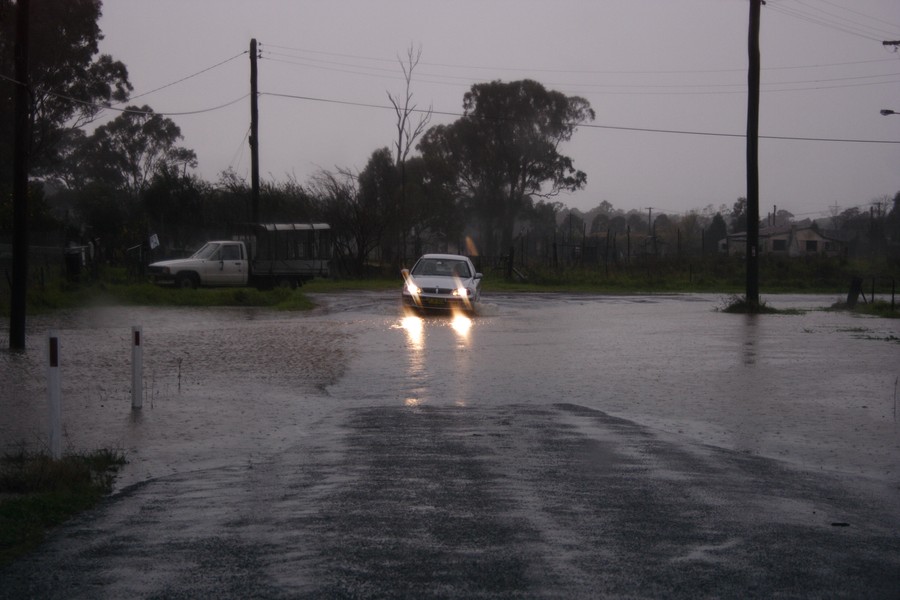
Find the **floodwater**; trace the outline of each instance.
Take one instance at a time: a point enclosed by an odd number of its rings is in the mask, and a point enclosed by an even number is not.
[[[483,308],[471,319],[405,316],[394,293],[315,295],[321,307],[307,314],[254,309],[208,309],[101,307],[30,318],[27,353],[0,352],[0,452],[47,446],[47,334],[55,329],[60,342],[64,448],[77,451],[108,447],[124,450],[130,462],[117,481],[119,486],[180,472],[264,460],[303,438],[325,439],[336,432],[333,416],[354,408],[442,406],[501,407],[566,403],[588,407],[655,429],[713,446],[784,461],[808,470],[856,474],[893,485],[900,481],[900,424],[897,417],[897,379],[900,374],[900,321],[816,310],[837,300],[826,296],[764,296],[776,308],[811,309],[801,314],[754,316],[724,314],[715,310],[724,300],[716,295],[620,296],[553,294],[485,295]],[[143,328],[143,409],[131,409],[131,326]],[[8,332],[4,323],[0,341],[6,349]]]

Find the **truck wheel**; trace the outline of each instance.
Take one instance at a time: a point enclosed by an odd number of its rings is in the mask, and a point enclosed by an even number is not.
[[[297,289],[297,280],[293,278],[289,277],[279,277],[276,282],[277,286],[282,288]]]
[[[181,289],[193,289],[197,287],[197,283],[196,276],[191,273],[181,273],[176,276],[175,282],[177,287]]]

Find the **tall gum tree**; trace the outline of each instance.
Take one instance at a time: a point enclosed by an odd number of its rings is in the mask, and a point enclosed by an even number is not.
[[[482,252],[495,254],[501,253],[512,244],[515,221],[535,198],[550,198],[562,192],[581,189],[586,184],[586,174],[574,167],[572,159],[558,152],[562,143],[570,140],[579,125],[594,119],[595,114],[587,100],[550,90],[532,79],[506,83],[498,81],[473,85],[463,99],[464,116],[451,124],[430,129],[419,144],[420,151],[432,165],[443,160],[453,166],[453,183],[461,195],[467,198],[482,224]]]
[[[154,176],[164,171],[181,171],[196,167],[197,157],[193,150],[177,146],[177,142],[182,138],[180,128],[170,119],[153,111],[150,107],[146,106],[129,106],[114,120],[96,129],[73,153],[69,161],[74,172],[71,176],[72,180],[82,179],[81,184],[100,181],[124,191],[136,200],[148,186]]]
[[[102,35],[98,25],[102,5],[100,0],[46,0],[35,2],[0,0],[0,216],[4,211],[4,205],[12,201],[14,241],[10,347],[24,350],[28,252],[27,192],[29,175],[51,177],[60,164],[59,149],[64,147],[67,135],[94,118],[103,107],[113,101],[125,101],[131,89],[125,66],[107,55],[96,56]],[[23,86],[27,86],[27,101],[23,99]]]
[[[104,37],[98,25],[103,3],[99,0],[43,0],[30,3],[29,90],[32,101],[30,159],[32,176],[54,177],[64,158],[61,154],[72,134],[96,118],[110,103],[126,101],[132,88],[125,65],[108,55],[99,54],[99,43]],[[2,79],[0,86],[0,189],[8,182],[12,134],[12,88],[14,81]],[[15,3],[11,0],[0,0],[0,73],[12,74]]]

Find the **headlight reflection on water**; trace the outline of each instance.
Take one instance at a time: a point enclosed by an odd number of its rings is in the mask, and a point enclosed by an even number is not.
[[[413,408],[419,407],[427,403],[434,393],[429,387],[432,383],[431,370],[426,367],[429,355],[434,360],[434,351],[430,352],[426,347],[426,336],[432,336],[434,349],[441,355],[448,349],[446,334],[441,335],[441,331],[452,331],[457,340],[456,348],[463,351],[453,353],[454,360],[458,363],[456,371],[462,380],[466,382],[471,355],[467,350],[470,343],[470,334],[474,321],[466,314],[454,312],[451,316],[444,315],[437,319],[427,319],[413,313],[406,313],[391,328],[402,329],[406,338],[406,353],[407,364],[405,377],[406,387],[403,403],[406,407]],[[454,402],[458,406],[466,406],[467,390],[459,389],[460,397]]]
[[[422,349],[424,338],[424,326],[422,318],[414,315],[407,315],[401,319],[401,326],[404,330],[411,346],[417,350]]]
[[[464,338],[468,338],[472,325],[472,321],[468,316],[458,313],[453,316],[451,323],[451,326],[457,334]]]
[[[406,315],[400,319],[399,327],[403,329],[412,348],[419,350],[424,349],[425,327],[425,323],[422,317],[415,315]],[[457,335],[464,340],[468,339],[473,323],[472,319],[466,315],[461,313],[454,313],[449,322],[450,326]]]

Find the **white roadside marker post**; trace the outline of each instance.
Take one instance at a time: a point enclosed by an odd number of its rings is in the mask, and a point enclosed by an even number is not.
[[[142,408],[142,373],[143,369],[142,362],[142,326],[132,326],[132,409],[138,409]]]
[[[49,333],[48,354],[48,397],[49,419],[49,448],[52,459],[57,460],[61,458],[61,393],[59,363],[60,348],[58,334],[53,329]]]

